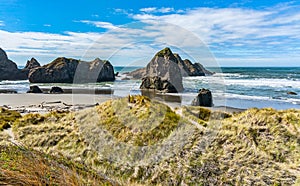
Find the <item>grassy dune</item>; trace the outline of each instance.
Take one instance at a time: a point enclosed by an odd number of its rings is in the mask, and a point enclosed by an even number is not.
[[[36,151],[32,149],[28,149],[20,147],[8,145],[8,146],[0,145],[0,185],[64,185],[68,186],[73,185],[111,185],[113,184],[101,176],[92,171],[88,169],[84,166],[80,164],[72,162],[62,157],[55,157]]]
[[[296,110],[277,111],[272,109],[250,109],[242,113],[232,115],[221,112],[215,112],[199,107],[188,107],[178,108],[174,111],[165,105],[142,96],[131,96],[125,98],[108,101],[94,108],[77,112],[63,113],[54,112],[46,115],[29,114],[22,117],[18,116],[11,125],[17,141],[35,151],[65,158],[83,166],[87,170],[99,173],[115,183],[123,185],[169,185],[192,184],[205,185],[209,184],[222,185],[226,184],[233,185],[285,185],[300,184],[300,111]],[[9,137],[0,131],[0,139],[5,142]],[[7,145],[0,148],[7,149]]]

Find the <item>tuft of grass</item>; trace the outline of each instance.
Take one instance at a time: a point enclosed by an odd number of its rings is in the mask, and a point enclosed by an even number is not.
[[[215,120],[219,120],[223,119],[230,118],[232,115],[228,113],[220,111],[212,111],[209,109],[198,106],[184,106],[183,109],[183,114],[187,115],[191,115],[194,116],[199,119],[204,121]]]
[[[21,118],[20,112],[19,114],[17,111],[13,111],[5,109],[0,107],[0,131],[2,131],[4,129],[10,128],[11,126],[14,122],[15,121],[20,118]]]
[[[40,124],[44,122],[51,121],[56,122],[60,120],[62,118],[67,115],[68,112],[54,111],[51,112],[46,114],[32,113],[27,114],[20,118],[19,118],[16,120],[14,122],[15,127],[13,128],[23,127],[27,125],[36,125]]]

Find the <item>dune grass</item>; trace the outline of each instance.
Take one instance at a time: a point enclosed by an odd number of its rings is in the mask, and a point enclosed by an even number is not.
[[[0,146],[0,185],[64,185],[68,186],[87,185],[113,185],[109,181],[82,165],[74,163],[61,157],[53,157],[37,151],[31,149],[27,149],[23,147],[11,146]]]
[[[12,123],[17,120],[17,119],[21,117],[20,113],[6,109],[0,107],[0,131],[4,130],[2,129],[6,129],[10,127],[11,127]]]
[[[250,109],[244,112],[232,115],[221,112],[215,112],[199,107],[182,107],[183,119],[167,106],[142,96],[131,96],[127,98],[117,99],[108,101],[94,108],[73,113],[51,113],[47,115],[26,115],[14,122],[13,127],[17,139],[25,145],[40,151],[59,156],[63,156],[73,161],[97,171],[122,185],[207,185],[211,184],[218,185],[291,185],[300,183],[300,110],[277,111],[272,109]],[[189,120],[199,123],[202,127],[200,128],[193,124]]]
[[[151,145],[156,143],[160,140],[166,138],[171,133],[173,129],[177,127],[180,117],[173,112],[170,108],[165,105],[158,103],[159,102],[151,103],[151,99],[141,96],[129,96],[127,100],[123,98],[117,101],[110,101],[100,106],[96,107],[98,113],[99,121],[98,119],[99,125],[104,126],[105,130],[109,131],[118,141],[129,143],[139,146],[147,145]]]

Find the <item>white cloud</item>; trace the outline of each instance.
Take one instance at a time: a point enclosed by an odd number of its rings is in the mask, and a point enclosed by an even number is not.
[[[158,11],[158,12],[165,13],[173,12],[174,10],[174,8],[166,7],[167,8],[162,7],[164,8],[160,8]]]
[[[149,13],[154,12],[158,9],[155,7],[149,7],[147,8],[141,8],[140,11],[143,12]]]
[[[1,47],[6,50],[11,58],[20,64],[24,64],[26,59],[33,57],[45,60],[41,63],[48,63],[50,60],[59,56],[63,56],[90,60],[96,57],[103,59],[110,59],[114,65],[121,65],[132,64],[138,61],[148,62],[155,52],[163,47],[170,46],[174,52],[179,52],[183,58],[187,57],[195,61],[201,62],[212,67],[215,63],[213,55],[209,52],[212,50],[220,61],[222,65],[231,64],[247,65],[255,61],[264,63],[268,62],[281,65],[279,59],[300,64],[300,49],[299,45],[300,41],[300,13],[297,11],[290,11],[290,8],[282,6],[277,9],[271,9],[257,10],[237,8],[196,8],[182,11],[178,13],[174,9],[150,8],[141,9],[142,13],[129,16],[141,22],[125,25],[120,27],[108,22],[82,20],[77,22],[93,25],[100,28],[106,28],[109,32],[103,33],[88,32],[90,33],[65,32],[64,34],[54,34],[38,32],[11,32],[0,30],[0,35]],[[158,11],[163,12],[167,12],[170,14],[157,15]],[[205,43],[209,45],[210,49],[203,44]]]
[[[0,21],[0,26],[4,26],[5,25],[3,21]]]
[[[140,11],[146,13],[168,13],[176,11],[173,9],[175,8],[167,7],[158,8],[156,7],[149,7],[147,8],[141,8]]]
[[[238,47],[246,52],[244,53],[232,53],[238,57],[236,58],[243,57],[246,53],[260,49],[254,54],[263,55],[269,58],[279,51],[288,59],[290,54],[295,53],[300,53],[298,46],[300,42],[300,18],[299,5],[298,7],[282,4],[275,7],[261,10],[237,8],[198,8],[185,10],[185,12],[168,14],[169,15],[157,15],[153,12],[130,15],[134,19],[146,23],[163,22],[175,25],[181,28],[186,29],[197,35],[200,39],[206,43],[216,51],[221,51],[231,47]],[[174,31],[167,26],[162,25],[162,26],[155,28],[162,33],[166,32],[170,35],[180,37],[176,28]],[[191,40],[186,40],[187,43],[194,42]]]
[[[53,25],[49,24],[44,24],[43,26],[47,27],[51,27]]]
[[[11,59],[20,65],[24,65],[27,59],[34,57],[38,59],[42,64],[48,63],[57,57],[61,56],[75,58],[89,61],[97,57],[104,59],[109,59],[115,65],[129,65],[141,58],[150,57],[154,54],[157,49],[150,46],[141,39],[145,33],[143,30],[127,28],[128,29],[123,28],[104,33],[99,33],[91,32],[87,33],[67,32],[63,34],[54,34],[39,32],[9,32],[4,30],[0,30],[0,39],[1,43],[0,47],[6,51],[10,59]]]
[[[87,24],[93,25],[99,28],[111,29],[115,29],[118,28],[118,27],[112,24],[113,23],[98,21],[82,20],[78,21],[75,22],[79,22]]]

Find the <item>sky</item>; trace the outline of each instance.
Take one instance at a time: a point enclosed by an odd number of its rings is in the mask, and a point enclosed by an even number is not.
[[[113,0],[106,1],[92,0],[54,0],[50,1],[30,0],[0,0],[0,47],[6,51],[10,59],[20,65],[24,65],[28,59],[34,57],[42,64],[46,64],[61,56],[85,60],[93,60],[94,58],[107,59],[115,66],[143,66],[150,60],[157,51],[165,47],[170,47],[173,52],[179,53],[182,58],[189,58],[193,62],[200,62],[207,66],[300,66],[300,1],[252,0],[235,1],[229,0],[204,1],[194,0],[185,1],[181,0],[147,0],[141,1],[133,0],[129,1]]]

